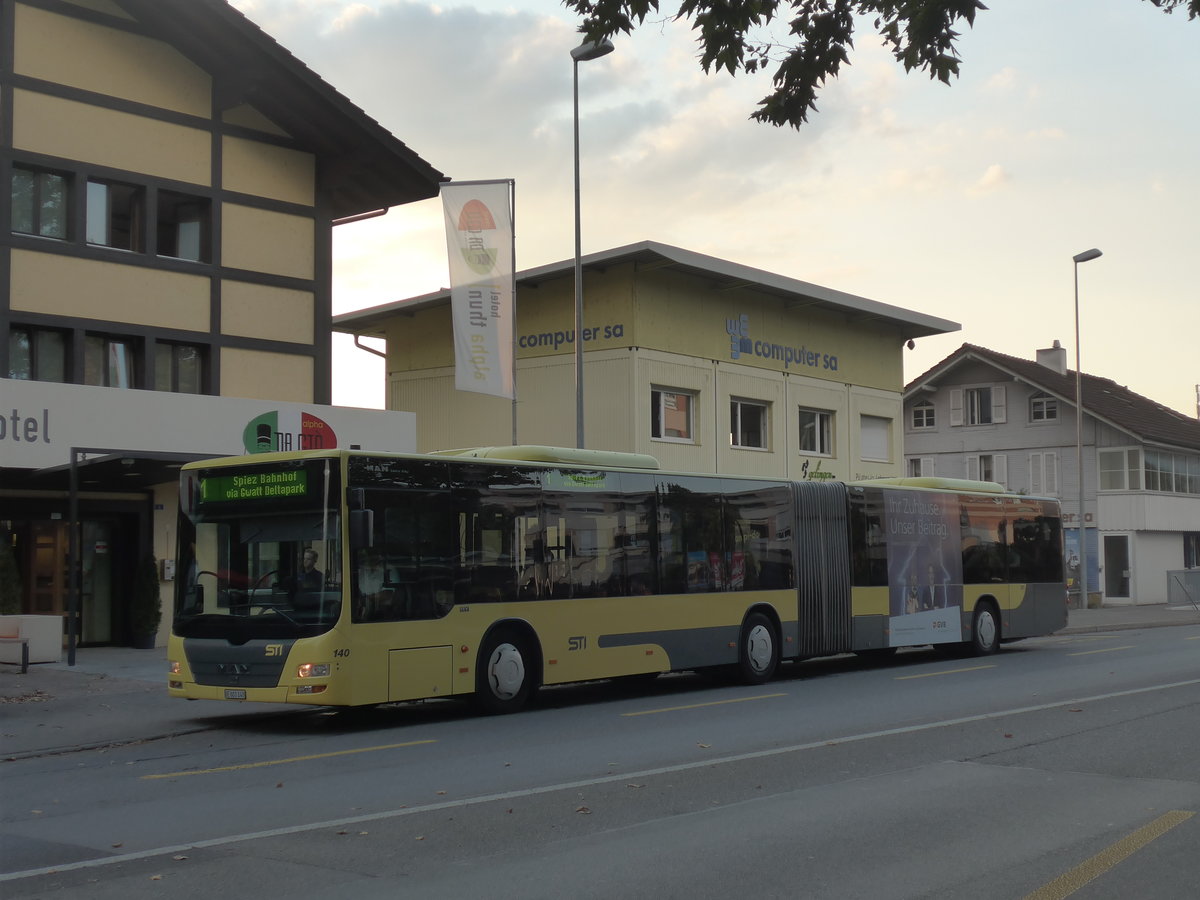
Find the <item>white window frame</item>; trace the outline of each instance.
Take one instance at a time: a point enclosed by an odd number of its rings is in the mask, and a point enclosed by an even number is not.
[[[933,403],[927,400],[923,400],[910,407],[910,426],[912,430],[928,430],[936,427],[936,408]]]
[[[1059,463],[1059,455],[1057,451],[1036,451],[1029,454],[1029,491],[1032,495],[1056,497],[1060,496],[1058,467]]]
[[[1040,391],[1031,395],[1029,399],[1029,423],[1038,425],[1056,422],[1059,417],[1059,406],[1057,398]]]
[[[910,457],[907,461],[907,473],[908,477],[935,477],[935,457]]]
[[[1002,385],[979,385],[951,390],[951,426],[986,426],[1006,423],[1006,387]],[[985,414],[989,417],[987,421],[982,421]],[[986,399],[983,394],[984,390],[988,392]]]
[[[806,407],[799,407],[798,412],[798,429],[799,439],[798,448],[801,455],[826,457],[830,458],[834,456],[834,412]],[[803,418],[807,415],[812,415],[813,434],[815,434],[817,447],[813,449],[805,449],[805,432],[806,426]]]
[[[860,414],[859,440],[860,454],[863,461],[891,463],[891,452],[893,420],[886,417],[867,414]],[[882,429],[881,435],[877,433],[877,429]],[[872,455],[876,448],[878,455]]]
[[[765,402],[731,397],[730,402],[730,446],[741,449],[764,451],[768,450],[769,428],[769,404]],[[743,410],[750,407],[759,410],[760,420],[760,444],[741,443],[741,425]]]
[[[652,387],[651,407],[651,439],[657,441],[691,444],[696,444],[696,407],[699,395],[695,392],[676,388]],[[687,436],[666,435],[664,424],[666,417],[668,397],[688,397],[687,420]],[[660,433],[655,435],[654,430],[656,421]]]
[[[995,482],[1007,487],[1007,456],[1003,454],[972,454],[967,456],[967,476],[969,480]]]

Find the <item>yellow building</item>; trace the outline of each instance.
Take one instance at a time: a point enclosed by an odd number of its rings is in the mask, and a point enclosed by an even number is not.
[[[0,535],[15,551],[24,587],[23,612],[61,614],[73,596],[67,581],[70,521],[78,520],[82,639],[100,643],[129,640],[132,626],[123,608],[138,558],[171,558],[177,467],[182,459],[309,443],[413,443],[412,417],[331,408],[331,230],[338,220],[436,195],[442,175],[223,0],[0,0],[0,177],[9,187],[0,198],[0,335]]]
[[[652,241],[584,256],[583,379],[586,448],[647,453],[674,470],[812,478],[855,479],[903,474],[901,411],[904,344],[912,339],[959,329],[955,323]],[[334,317],[334,330],[387,339],[388,408],[415,412],[420,450],[513,443],[513,406],[507,399],[456,391],[449,292],[444,291]],[[573,260],[518,273],[516,301],[516,439],[520,444],[576,445],[576,381]]]

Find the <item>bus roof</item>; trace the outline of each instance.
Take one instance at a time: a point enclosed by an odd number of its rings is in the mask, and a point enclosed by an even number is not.
[[[660,469],[656,458],[645,454],[613,451],[604,451],[555,447],[542,445],[512,445],[433,451],[429,455],[495,459],[609,468]]]
[[[499,462],[528,462],[540,464],[555,464],[591,468],[658,470],[660,466],[656,458],[647,454],[567,448],[538,445],[515,445],[441,450],[424,453],[411,453],[338,448],[271,452],[245,455],[208,458],[187,463],[181,468],[189,470],[259,463],[270,463],[301,459],[366,456],[413,458],[444,457],[487,459]]]
[[[1009,492],[1004,486],[996,482],[936,477],[888,477],[853,482],[857,485],[871,485],[904,487],[953,492],[962,492],[996,494],[1008,494]]]

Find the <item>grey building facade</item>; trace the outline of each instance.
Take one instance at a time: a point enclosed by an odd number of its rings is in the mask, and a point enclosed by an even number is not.
[[[1081,517],[1076,440],[1075,371],[1067,368],[1066,351],[1057,342],[1028,361],[967,343],[904,388],[905,474],[979,479],[999,482],[1012,491],[1060,498],[1066,527],[1069,578],[1077,584],[1081,518],[1086,549],[1088,598],[1091,605],[1144,604],[1197,596],[1196,583],[1200,574],[1200,422],[1100,377],[1083,373],[1083,509]]]

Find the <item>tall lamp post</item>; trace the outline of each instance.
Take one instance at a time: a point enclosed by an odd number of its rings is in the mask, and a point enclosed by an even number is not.
[[[1085,518],[1085,489],[1083,443],[1083,407],[1080,353],[1080,325],[1079,308],[1078,265],[1102,256],[1101,250],[1093,248],[1082,252],[1073,256],[1074,268],[1074,301],[1076,368],[1075,374],[1076,412],[1076,435],[1078,498],[1079,577],[1080,587],[1079,608],[1086,609],[1088,605],[1087,590],[1087,556]]]
[[[570,51],[573,62],[574,145],[574,227],[575,249],[574,265],[575,287],[574,339],[576,395],[576,447],[581,449],[585,447],[584,430],[583,326],[583,306],[581,248],[579,121],[579,90],[578,67],[580,62],[599,58],[613,51],[614,46],[608,39],[597,41],[586,41]]]

